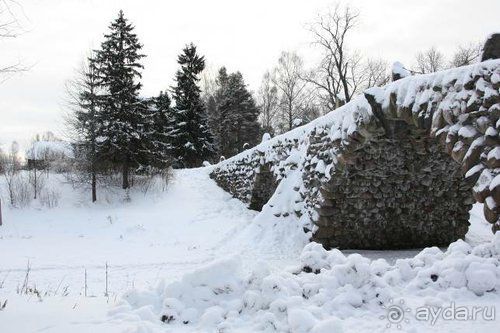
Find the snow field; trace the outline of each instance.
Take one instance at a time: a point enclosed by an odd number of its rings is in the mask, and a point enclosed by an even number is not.
[[[4,206],[4,225],[0,230],[0,301],[8,300],[6,308],[0,312],[0,332],[142,332],[362,332],[385,331],[387,321],[380,319],[391,300],[403,299],[413,308],[424,305],[447,305],[451,300],[461,304],[498,305],[500,238],[492,239],[488,223],[484,221],[480,204],[471,211],[471,227],[465,242],[457,241],[445,251],[435,248],[411,251],[326,251],[317,243],[307,244],[307,237],[298,220],[276,218],[272,207],[266,206],[261,214],[246,209],[245,205],[222,190],[210,179],[209,168],[176,171],[169,188],[165,193],[130,192],[131,201],[123,203],[121,193],[106,192],[107,202],[91,206],[85,193],[75,192],[61,177],[50,174],[46,185],[61,190],[59,207],[48,209],[35,202],[27,209],[11,209]],[[472,331],[479,326],[483,332],[496,332],[495,322],[485,321],[469,323],[438,321],[434,327],[439,331]],[[30,267],[28,286],[36,288],[42,296],[31,293],[19,295],[17,290],[23,286],[28,259]],[[415,332],[427,331],[431,324],[413,321],[406,327]],[[105,297],[105,266],[108,262],[109,291]],[[84,294],[84,270],[87,270],[87,298]],[[287,177],[283,182],[295,182],[295,177]]]

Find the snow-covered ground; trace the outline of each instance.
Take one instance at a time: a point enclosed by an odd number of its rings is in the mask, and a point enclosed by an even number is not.
[[[499,277],[500,238],[494,242],[488,223],[483,220],[481,206],[475,206],[471,212],[471,227],[465,243],[458,243],[447,252],[429,249],[414,258],[421,251],[324,251],[315,244],[307,245],[307,235],[297,233],[296,226],[266,224],[265,216],[260,216],[219,188],[208,176],[209,168],[176,171],[167,192],[131,193],[131,202],[122,202],[122,192],[106,193],[108,203],[88,204],[88,194],[73,190],[61,176],[51,175],[46,185],[61,193],[60,206],[50,209],[32,204],[30,208],[8,209],[3,195],[4,224],[0,229],[0,304],[8,302],[0,314],[0,332],[177,332],[181,331],[224,332],[280,331],[287,332],[354,332],[398,330],[397,325],[387,328],[390,320],[385,319],[392,302],[406,301],[404,307],[414,311],[419,307],[432,305],[445,307],[453,301],[458,306],[496,306],[500,312]],[[416,320],[408,314],[401,324],[404,331],[420,332],[437,329],[444,332],[467,331],[498,332],[499,320],[437,320],[435,324]],[[306,267],[321,270],[321,274],[301,272]],[[438,276],[436,286],[428,281],[430,275]]]

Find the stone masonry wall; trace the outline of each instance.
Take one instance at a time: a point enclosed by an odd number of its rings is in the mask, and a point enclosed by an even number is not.
[[[381,88],[372,88],[342,107],[306,125],[276,137],[215,166],[211,176],[223,188],[244,202],[251,203],[259,168],[267,164],[277,184],[277,191],[264,206],[262,214],[272,211],[272,216],[279,219],[294,214],[306,230],[312,230],[312,237],[328,247],[387,248],[401,248],[443,245],[463,236],[467,230],[467,212],[474,200],[484,204],[484,212],[494,231],[499,229],[500,203],[500,60],[490,60],[478,64],[432,74],[407,77]]]
[[[318,210],[319,217],[316,223],[319,227],[313,238],[327,247],[377,249],[395,249],[428,246],[444,246],[466,235],[469,224],[469,211],[474,201],[471,194],[473,184],[465,180],[461,173],[460,165],[453,160],[431,139],[419,131],[411,131],[406,123],[394,122],[399,132],[391,137],[385,136],[375,139],[358,150],[352,162],[336,169],[330,181],[324,184],[321,189],[323,199]]]

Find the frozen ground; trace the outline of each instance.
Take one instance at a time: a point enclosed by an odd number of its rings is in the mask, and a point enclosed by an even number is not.
[[[345,256],[357,252],[373,261],[356,256],[340,257],[321,262],[317,268],[327,270],[325,274],[297,274],[304,265],[314,265],[318,256],[326,255],[317,249],[302,252],[307,236],[286,234],[292,227],[266,226],[262,218],[254,220],[256,214],[216,186],[209,178],[207,169],[177,170],[168,191],[159,193],[131,193],[131,202],[121,202],[120,194],[106,193],[110,201],[93,206],[87,203],[86,195],[74,191],[57,176],[51,175],[47,184],[62,193],[59,207],[51,209],[39,207],[35,204],[25,209],[9,209],[4,203],[4,224],[0,229],[0,303],[8,302],[0,314],[0,332],[173,332],[186,331],[209,332],[251,332],[257,330],[299,332],[353,332],[397,330],[396,326],[386,329],[387,320],[378,318],[386,313],[384,308],[350,291],[339,295],[322,294],[321,290],[370,289],[371,279],[365,280],[357,287],[354,280],[339,287],[339,276],[331,275],[331,264],[384,266],[376,259],[383,258],[399,272],[402,261],[397,259],[414,257],[419,251],[344,251]],[[443,306],[452,301],[465,306],[497,306],[500,312],[500,298],[497,290],[478,297],[469,286],[460,289],[426,290],[420,294],[409,290],[406,285],[423,282],[410,275],[407,282],[401,272],[401,281],[384,287],[386,299],[403,297],[408,306],[435,305]],[[465,322],[442,320],[432,326],[426,322],[407,322],[402,330],[418,332],[434,329],[445,332],[466,331],[498,332],[499,321],[478,320]],[[471,212],[471,227],[466,240],[472,246],[490,243],[493,237],[478,205]],[[422,262],[443,260],[443,266],[456,265],[448,256],[433,252]],[[309,285],[315,297],[297,299],[294,293]],[[273,281],[280,294],[269,293],[269,281]],[[19,294],[25,285],[39,293]],[[333,305],[320,297],[337,300]],[[498,282],[485,279],[487,290],[489,284]],[[158,321],[164,315],[169,324]],[[459,254],[472,256],[467,249]],[[270,303],[274,300],[282,300],[282,304]],[[106,263],[108,287],[106,296]],[[487,269],[481,266],[479,274]]]

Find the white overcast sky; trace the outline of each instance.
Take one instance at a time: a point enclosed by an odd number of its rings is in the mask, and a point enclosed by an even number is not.
[[[127,18],[136,26],[136,31],[144,47],[143,96],[154,95],[170,86],[177,67],[176,61],[177,55],[186,43],[193,41],[213,69],[224,64],[230,71],[240,70],[252,90],[257,90],[263,73],[274,66],[282,50],[295,50],[312,64],[316,52],[311,43],[311,35],[304,27],[318,15],[336,3],[326,0],[168,0],[137,0],[133,1],[89,0],[18,0],[24,12],[20,20],[26,32],[17,38],[0,41],[0,67],[18,60],[31,67],[29,71],[0,84],[0,143],[6,144],[15,139],[24,146],[35,133],[50,130],[61,136],[65,133],[62,118],[65,108],[65,82],[71,78],[89,49],[98,47],[109,24],[117,15],[118,9],[123,9]],[[411,67],[416,51],[434,46],[449,56],[459,44],[482,40],[490,33],[500,31],[500,0],[353,0],[344,2],[360,10],[360,22],[351,43],[352,47],[371,57],[381,57],[392,63],[396,59]]]

